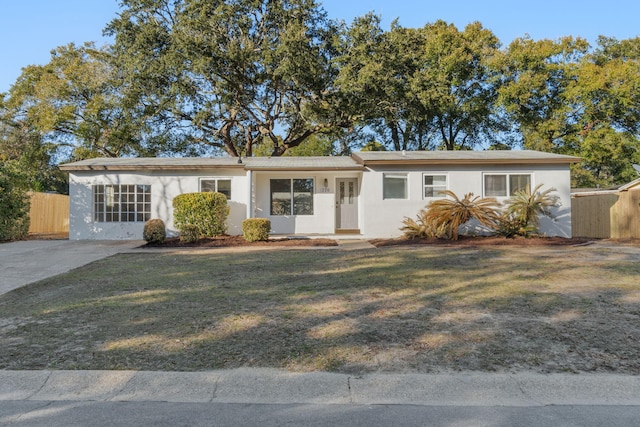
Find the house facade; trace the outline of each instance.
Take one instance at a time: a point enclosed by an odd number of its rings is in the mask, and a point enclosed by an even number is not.
[[[169,235],[177,235],[173,220],[172,200],[179,194],[202,191],[218,191],[226,195],[230,206],[230,213],[227,224],[229,234],[242,234],[241,224],[244,219],[254,217],[271,219],[272,234],[284,235],[299,234],[353,234],[368,238],[399,237],[403,217],[413,217],[433,200],[443,197],[441,190],[450,190],[461,197],[466,193],[505,200],[518,190],[534,188],[537,184],[555,188],[560,202],[553,219],[542,218],[540,231],[548,235],[571,237],[571,207],[569,165],[580,160],[574,157],[531,151],[423,151],[419,152],[360,152],[348,157],[258,157],[239,160],[234,158],[143,158],[93,159],[62,165],[61,169],[69,172],[70,190],[70,239],[141,239],[145,220],[158,217],[164,221]]]

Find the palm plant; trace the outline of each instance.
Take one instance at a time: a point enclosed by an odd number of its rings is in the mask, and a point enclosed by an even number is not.
[[[442,226],[438,228],[431,222],[427,218],[427,211],[423,209],[419,211],[419,212],[415,220],[406,216],[402,221],[403,225],[400,230],[404,232],[404,237],[411,239],[441,238],[447,235],[447,231]]]
[[[518,222],[523,229],[537,231],[539,226],[540,216],[547,216],[553,219],[552,208],[559,206],[559,196],[549,194],[557,190],[554,188],[550,188],[542,192],[539,191],[544,184],[539,184],[531,192],[525,191],[516,192],[515,195],[505,202],[506,206],[504,216],[511,221]]]
[[[436,229],[442,228],[446,229],[448,236],[453,240],[457,240],[459,227],[472,219],[476,220],[481,224],[491,228],[495,228],[499,221],[499,215],[498,210],[501,204],[494,198],[489,198],[473,197],[473,193],[467,193],[461,200],[451,190],[447,190],[442,193],[450,198],[433,201],[428,207],[424,219]]]

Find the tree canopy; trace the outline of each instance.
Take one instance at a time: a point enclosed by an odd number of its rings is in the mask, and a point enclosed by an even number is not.
[[[629,181],[636,176],[631,164],[640,162],[640,38],[622,40],[601,36],[595,46],[570,36],[554,40],[517,39],[503,47],[497,37],[477,21],[462,29],[439,19],[420,28],[405,28],[396,23],[383,30],[380,17],[372,13],[357,18],[351,23],[331,21],[317,0],[122,0],[120,13],[105,29],[114,44],[99,48],[91,43],[54,48],[49,64],[26,67],[8,94],[0,95],[0,158],[44,164],[98,156],[228,155],[232,156],[345,154],[355,149],[424,150],[508,149],[518,147],[579,156],[584,160],[572,169],[574,186],[606,186]],[[33,173],[29,179],[52,188],[54,172],[49,178]]]
[[[269,145],[273,155],[282,155],[287,149],[299,146],[310,136],[349,124],[338,111],[329,108],[332,95],[331,85],[336,73],[332,64],[333,36],[335,29],[322,10],[313,0],[281,0],[257,2],[253,0],[193,1],[168,0],[157,1],[125,0],[122,14],[109,25],[107,32],[115,37],[114,49],[119,65],[149,104],[154,104],[167,113],[168,123],[175,129],[181,129],[187,139],[220,149],[233,156],[251,156],[257,144]]]

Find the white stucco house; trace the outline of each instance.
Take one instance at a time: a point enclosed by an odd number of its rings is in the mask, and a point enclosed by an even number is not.
[[[250,216],[271,219],[272,234],[355,234],[367,238],[400,236],[403,217],[413,217],[432,200],[442,196],[439,191],[449,189],[461,197],[467,193],[505,200],[517,190],[534,187],[539,184],[556,189],[561,205],[556,211],[554,220],[543,218],[540,231],[552,236],[571,237],[571,209],[569,164],[581,160],[576,157],[524,150],[514,151],[359,152],[347,157],[287,157],[230,158],[98,158],[61,165],[61,169],[69,173],[70,197],[70,239],[141,239],[145,220],[158,217],[165,222],[169,234],[177,234],[173,222],[172,201],[178,194],[202,191],[219,191],[227,196],[230,206],[228,234],[241,234],[241,222]]]

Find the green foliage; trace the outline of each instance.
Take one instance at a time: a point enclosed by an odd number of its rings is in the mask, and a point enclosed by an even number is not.
[[[555,40],[516,39],[501,51],[497,36],[476,21],[462,29],[443,21],[428,23],[421,28],[404,28],[395,21],[387,31],[381,27],[382,18],[371,13],[355,19],[351,25],[330,21],[317,0],[241,0],[223,1],[179,0],[122,0],[120,13],[105,30],[116,42],[102,49],[91,44],[56,47],[47,65],[26,67],[8,95],[0,98],[0,159],[20,161],[31,189],[64,191],[65,179],[54,166],[57,161],[102,156],[152,156],[177,153],[191,155],[224,151],[231,156],[348,154],[368,140],[363,149],[422,150],[492,148],[507,149],[514,146],[581,157],[583,161],[571,169],[573,186],[612,186],[636,178],[631,165],[640,161],[640,37],[620,41],[601,36],[593,48],[582,38],[566,37]]]
[[[242,225],[243,236],[245,240],[249,242],[260,241],[265,241],[269,239],[269,234],[271,230],[271,222],[269,219],[261,218],[251,218],[243,220]]]
[[[473,193],[468,193],[460,200],[451,190],[446,190],[444,193],[448,198],[436,200],[430,203],[424,216],[425,221],[436,229],[444,229],[448,238],[454,240],[458,240],[459,227],[472,219],[476,220],[482,225],[494,229],[498,222],[499,217],[498,210],[500,205],[495,198],[487,198],[473,197]]]
[[[293,147],[288,148],[284,151],[283,156],[307,157],[314,156],[330,156],[335,154],[334,149],[334,140],[328,135],[312,135],[307,137],[304,143]],[[265,141],[258,145],[254,145],[253,154],[255,156],[263,157],[272,155],[275,149],[281,149],[282,147],[283,141],[281,137],[277,137],[277,143],[274,144],[272,141]]]
[[[123,106],[121,96],[122,76],[118,76],[116,71],[107,60],[106,52],[101,52],[90,44],[80,47],[71,44],[53,50],[50,62],[44,66],[34,65],[24,68],[23,72],[11,89],[7,104],[16,120],[24,120],[35,130],[50,141],[74,146],[72,158],[79,159],[99,156],[116,157],[137,153],[136,147],[139,143],[139,136],[142,131],[140,124],[133,125],[130,113],[136,110],[131,106]]]
[[[522,135],[525,148],[550,152],[555,150],[569,138],[573,137],[580,128],[574,119],[580,105],[572,100],[573,88],[577,81],[577,60],[588,50],[588,43],[584,39],[565,37],[557,41],[547,40],[536,40],[526,37],[514,40],[503,54],[494,59],[494,66],[499,68],[504,82],[499,90],[500,101],[512,120],[517,124]]]
[[[20,171],[23,176],[25,185],[29,190],[42,192],[51,191],[63,194],[68,192],[67,174],[62,173],[54,163],[54,159],[58,151],[58,145],[45,141],[36,129],[24,122],[14,121],[10,111],[4,110],[0,104],[0,162],[11,164],[13,169]]]
[[[185,226],[189,225],[197,227],[199,234],[205,237],[214,237],[225,233],[226,229],[226,220],[230,210],[225,194],[214,192],[201,192],[199,193],[188,193],[177,196],[173,199],[174,217],[174,223],[181,233],[185,232]]]
[[[372,140],[365,144],[361,149],[361,151],[369,152],[378,151],[387,151],[386,147],[382,144],[376,141]]]
[[[190,243],[194,243],[200,238],[201,234],[200,230],[199,230],[198,226],[191,224],[183,224],[180,228],[180,240],[184,242]]]
[[[519,131],[525,148],[578,156],[583,159],[582,163],[572,168],[572,186],[608,186],[627,182],[635,177],[631,164],[639,162],[640,134],[640,93],[637,89],[640,81],[640,38],[619,41],[602,36],[598,41],[598,48],[590,52],[588,42],[579,38],[565,37],[556,41],[525,38],[517,39],[492,63],[499,69],[503,83],[500,88],[500,104]]]
[[[344,100],[344,108],[351,108],[353,114],[361,114],[364,122],[370,126],[384,144],[396,150],[418,150],[444,148],[449,150],[473,148],[485,140],[491,140],[503,126],[494,110],[498,80],[488,61],[498,52],[499,42],[495,35],[477,22],[469,25],[462,31],[443,21],[427,24],[420,29],[404,28],[395,23],[386,33],[380,26],[380,17],[369,14],[355,20],[353,25],[344,31],[344,43],[336,60],[340,67],[338,80]]]
[[[111,22],[106,32],[116,39],[114,49],[119,69],[123,70],[145,102],[156,106],[163,122],[184,133],[193,141],[203,141],[233,156],[252,156],[254,147],[261,144],[272,147],[271,155],[281,155],[290,148],[300,145],[310,136],[343,125],[341,111],[331,108],[332,82],[335,72],[331,61],[336,29],[315,0],[237,0],[224,2],[173,0],[124,0],[118,17]],[[285,137],[279,139],[276,133],[279,129]]]
[[[166,230],[164,222],[160,219],[151,219],[145,222],[143,233],[143,239],[150,243],[163,243],[166,238]]]
[[[510,238],[517,236],[528,236],[536,233],[537,230],[534,226],[525,224],[522,219],[512,215],[509,215],[503,212],[499,219],[495,232],[497,235]]]
[[[18,172],[13,170],[1,161],[0,163],[0,241],[18,240],[23,239],[28,235],[29,225],[29,197],[26,191],[23,176]]]

